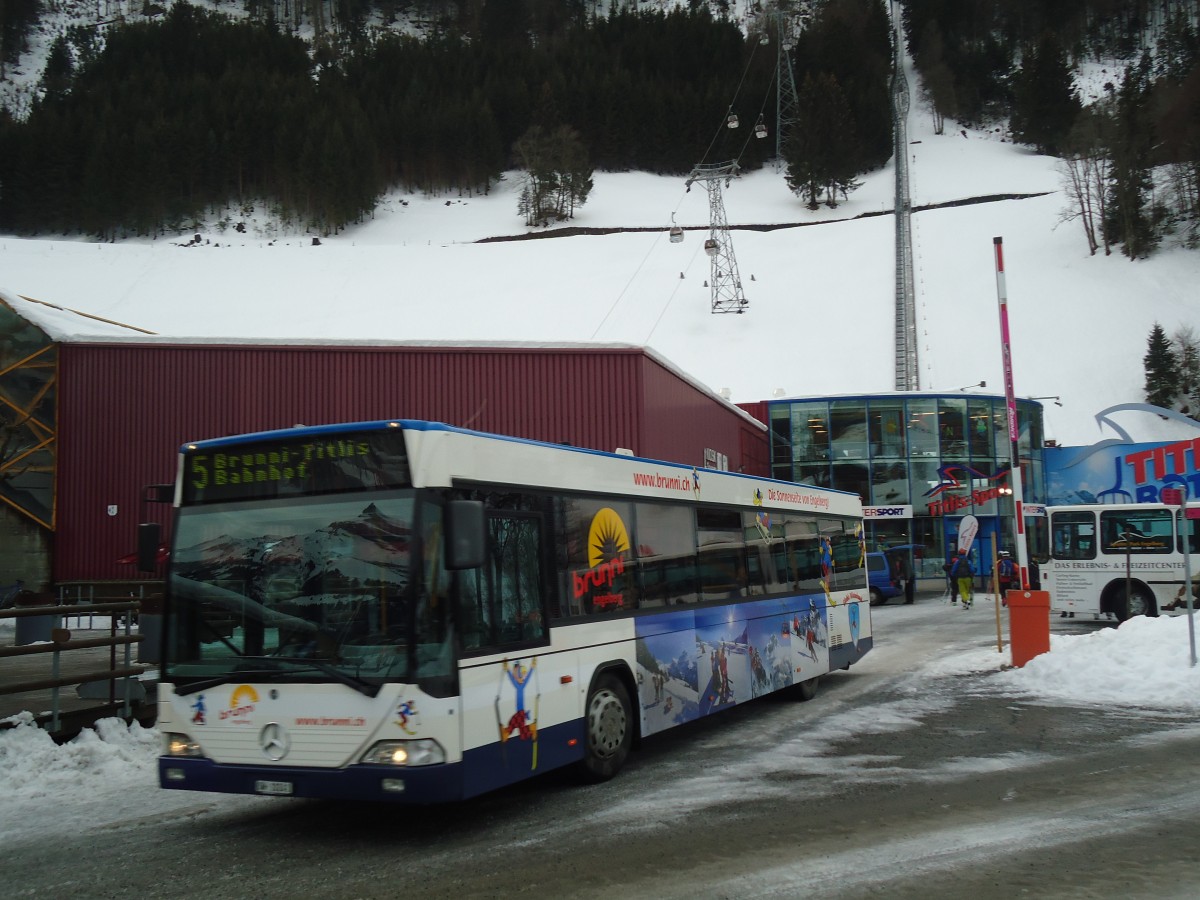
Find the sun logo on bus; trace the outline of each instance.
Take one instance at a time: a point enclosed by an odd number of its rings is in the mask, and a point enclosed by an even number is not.
[[[594,568],[606,562],[619,558],[629,551],[630,545],[627,530],[619,515],[612,509],[606,507],[597,512],[592,521],[588,537],[588,562],[590,567]]]
[[[237,724],[248,722],[253,713],[260,698],[257,692],[252,686],[243,684],[237,687],[231,694],[228,708],[219,711],[219,719]]]

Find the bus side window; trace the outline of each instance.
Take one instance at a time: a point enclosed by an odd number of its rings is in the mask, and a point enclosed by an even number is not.
[[[540,518],[534,515],[490,515],[488,521],[487,559],[480,569],[463,573],[460,580],[459,615],[463,649],[470,650],[525,643],[544,639],[546,632],[540,558],[541,538]]]

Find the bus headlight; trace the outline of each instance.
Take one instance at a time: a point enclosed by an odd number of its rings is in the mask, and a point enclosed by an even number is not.
[[[202,757],[203,753],[198,743],[193,741],[185,735],[176,733],[166,733],[165,738],[165,755],[171,757]]]
[[[364,763],[412,767],[442,764],[446,762],[445,752],[437,741],[430,739],[407,741],[381,741],[372,746],[360,761]]]

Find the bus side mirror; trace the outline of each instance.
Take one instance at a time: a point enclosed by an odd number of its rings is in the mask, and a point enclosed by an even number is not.
[[[485,518],[484,505],[481,501],[465,500],[452,500],[447,503],[445,511],[445,567],[449,570],[459,570],[477,568],[483,564],[485,543]]]
[[[153,573],[157,571],[158,553],[161,537],[161,527],[159,523],[143,523],[138,525],[137,550],[137,558],[139,571],[147,573]]]

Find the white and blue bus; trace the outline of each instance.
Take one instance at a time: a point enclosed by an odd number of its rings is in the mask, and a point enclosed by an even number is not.
[[[1184,612],[1188,609],[1183,585],[1188,567],[1194,570],[1200,555],[1200,537],[1194,519],[1184,518],[1174,509],[1159,503],[1129,503],[1123,504],[1048,506],[1048,553],[1039,563],[1041,588],[1050,594],[1051,609],[1061,615],[1089,614],[1124,621],[1132,616]],[[1192,503],[1187,505],[1194,515],[1200,504]],[[1185,567],[1185,532],[1189,564]]]
[[[573,765],[590,781],[610,778],[639,739],[776,690],[811,698],[821,675],[855,664],[873,645],[860,504],[857,495],[653,460],[473,432],[436,423],[397,420],[283,430],[186,444],[181,451],[164,615],[158,726],[163,738],[159,784],[169,789],[427,803],[470,797],[558,767]]]

